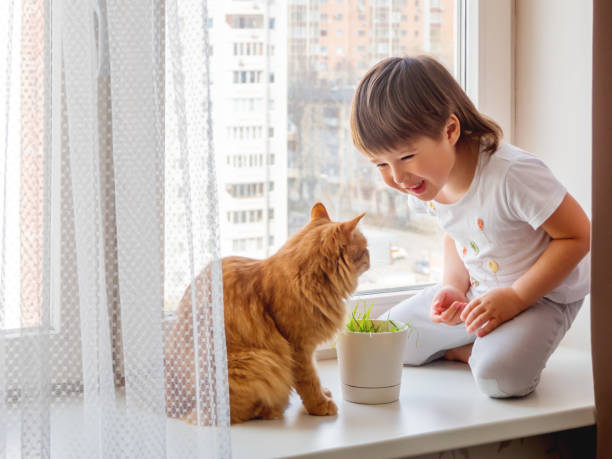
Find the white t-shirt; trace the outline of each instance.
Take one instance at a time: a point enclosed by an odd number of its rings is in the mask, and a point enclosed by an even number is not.
[[[471,300],[494,288],[509,286],[532,266],[548,246],[552,238],[540,227],[560,205],[567,192],[565,188],[539,158],[507,143],[500,143],[497,151],[492,155],[481,150],[473,180],[466,194],[456,203],[444,205],[434,201],[426,203],[419,201],[430,213],[436,214],[442,227],[454,239],[459,254],[470,275],[470,288],[466,296]],[[568,303],[580,300],[589,292],[590,276],[590,262],[588,254],[561,284],[544,296],[556,302]]]

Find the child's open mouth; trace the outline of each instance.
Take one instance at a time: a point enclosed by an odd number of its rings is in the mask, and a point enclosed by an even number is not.
[[[410,191],[418,195],[423,193],[425,191],[426,185],[425,180],[421,180],[416,186],[406,188]]]

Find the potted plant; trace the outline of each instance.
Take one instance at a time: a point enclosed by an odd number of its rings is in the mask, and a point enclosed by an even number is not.
[[[409,335],[412,330],[411,326],[394,320],[374,320],[369,318],[372,305],[367,311],[364,304],[363,312],[358,311],[359,305],[356,306],[339,336],[336,344],[343,398],[350,402],[366,404],[376,404],[389,403],[395,401],[399,398],[402,370],[402,362],[403,352]]]

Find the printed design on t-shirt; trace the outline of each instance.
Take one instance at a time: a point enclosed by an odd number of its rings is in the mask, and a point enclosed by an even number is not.
[[[479,254],[480,250],[478,246],[475,241],[471,240],[470,239],[469,244],[470,246],[474,252],[474,254],[477,256]]]
[[[475,258],[473,264],[479,267],[479,280],[470,273],[470,283],[473,288],[477,288],[483,280],[499,286],[497,274],[500,267],[496,260],[482,256],[487,252],[483,252],[479,243],[485,246],[492,246],[491,239],[487,236],[485,223],[482,218],[476,217],[473,221],[476,225],[474,239],[470,240],[468,244],[463,246],[462,253],[464,258],[468,256],[468,247],[470,248]]]
[[[477,224],[478,229],[480,230],[487,243],[491,244],[490,240],[489,239],[486,234],[484,227],[484,222],[481,218],[477,218],[476,222]]]
[[[499,265],[494,259],[489,259],[485,265],[488,270],[492,273],[495,280],[495,284],[498,285],[497,273],[499,269]],[[476,218],[476,224],[478,229],[490,247],[492,245],[490,240],[486,235],[484,219],[480,218]]]
[[[433,202],[434,201],[422,201],[412,196],[409,197],[413,207],[417,208],[421,213],[425,213],[429,215],[437,216],[437,210]]]
[[[497,274],[499,267],[498,263],[494,260],[490,259],[486,259],[484,260],[478,260],[476,264],[479,268],[478,273],[479,271],[481,281],[487,281],[489,285],[493,284],[499,288],[499,284]],[[480,281],[471,274],[470,275],[470,283],[472,287],[476,288],[480,285]]]
[[[498,263],[494,260],[490,259],[488,262],[488,267],[489,269],[493,274],[495,281],[496,286],[499,287],[498,279],[497,278],[497,274],[499,267]]]

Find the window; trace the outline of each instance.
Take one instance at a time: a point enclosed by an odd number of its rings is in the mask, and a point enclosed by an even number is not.
[[[263,54],[263,42],[234,42],[233,45],[233,56],[242,56],[259,55]]]
[[[287,21],[274,25],[275,34],[246,36],[237,30],[225,36],[211,36],[212,41],[226,39],[232,43],[263,42],[264,55],[251,51],[252,68],[236,68],[232,60],[217,53],[211,60],[211,67],[231,78],[228,85],[222,83],[212,88],[215,150],[219,156],[219,188],[224,191],[231,184],[220,204],[224,214],[221,245],[222,256],[233,254],[233,241],[247,238],[261,238],[261,245],[245,243],[247,257],[265,257],[275,252],[286,239],[308,221],[311,206],[318,200],[325,203],[333,220],[345,219],[365,211],[368,216],[359,224],[369,241],[372,268],[360,278],[359,291],[404,288],[438,281],[441,275],[441,233],[434,217],[416,212],[408,206],[405,196],[397,194],[383,184],[376,170],[355,149],[351,142],[348,123],[352,98],[356,84],[367,69],[382,58],[395,55],[431,53],[465,83],[462,55],[457,54],[459,39],[460,0],[440,0],[439,9],[430,22],[430,4],[419,2],[360,0],[354,13],[342,15],[335,2],[276,2],[269,6],[264,21]],[[272,182],[263,194],[247,197],[253,190],[235,185]],[[231,3],[232,16],[252,16],[240,12],[238,3]],[[261,219],[249,212],[255,209],[269,209]],[[234,94],[222,94],[235,79]],[[230,9],[230,3],[217,2],[215,8]],[[235,99],[233,112],[222,101]],[[336,30],[347,30],[340,41],[336,35]],[[261,128],[262,136],[251,130],[254,125]],[[330,19],[334,24],[333,31],[327,26]]]
[[[233,84],[249,84],[260,83],[263,71],[252,70],[250,71],[233,71]]]
[[[264,194],[264,182],[259,182],[257,183],[240,183],[226,184],[225,187],[227,193],[234,198],[247,198],[262,197]],[[274,186],[274,182],[268,182],[268,190],[273,192]]]
[[[263,27],[263,15],[248,15],[228,14],[226,17],[226,22],[231,28],[236,29],[257,29]]]
[[[319,24],[309,18],[308,28],[291,14],[298,2],[276,2],[270,5],[270,13],[286,23],[276,24],[274,17],[268,18],[268,27],[279,31],[264,37],[265,19],[263,14],[237,13],[239,7],[218,1],[213,8],[229,10],[218,15],[230,29],[226,35],[211,35],[211,49],[218,46],[231,52],[219,52],[211,56],[211,66],[217,74],[212,87],[215,148],[218,158],[220,190],[226,190],[229,184],[228,200],[222,200],[222,255],[232,254],[235,240],[245,255],[260,257],[270,255],[293,233],[307,222],[310,206],[318,199],[323,200],[335,220],[367,211],[369,216],[361,225],[370,242],[372,269],[361,279],[360,290],[399,288],[430,282],[439,278],[441,264],[436,223],[427,217],[415,214],[402,199],[383,186],[372,167],[356,153],[349,139],[347,122],[353,88],[365,70],[384,56],[372,55],[378,44],[372,11],[377,4],[376,0],[362,0],[359,18],[359,56],[349,54],[356,46],[354,34],[347,34],[347,54],[329,55],[327,46],[319,46]],[[388,23],[400,1],[389,2],[385,8],[393,10],[380,18],[386,28],[402,32],[379,49],[386,55],[396,55],[406,50],[412,54],[431,51],[465,83],[466,71],[454,64],[463,60],[455,52],[459,34],[453,19],[459,0],[440,0],[434,33],[425,13],[417,28],[402,23]],[[240,207],[253,190],[248,184],[268,182],[268,192],[254,194],[251,198],[259,201],[251,208]],[[0,87],[5,87],[6,35],[0,32]],[[9,309],[4,328],[13,328],[30,320]],[[228,59],[233,56],[247,56],[256,63],[249,69],[236,69],[236,59]],[[7,231],[18,231],[19,213],[9,206],[6,217],[13,220]],[[338,113],[333,124],[322,116],[331,100]],[[4,279],[13,289],[14,298],[20,295],[18,274],[15,279]],[[20,126],[9,126],[9,141],[17,139]],[[20,195],[15,182],[6,184],[10,196]],[[16,172],[8,176],[20,177],[22,166],[8,163],[8,167]],[[339,22],[351,20],[338,13],[332,16]],[[255,234],[239,235],[246,225]],[[10,96],[19,98],[19,90],[12,90]],[[53,49],[53,56],[61,56],[60,49]],[[477,94],[479,88],[475,83],[471,89]],[[53,107],[62,106],[54,98]],[[54,46],[62,41],[53,39]],[[265,219],[263,209],[269,209]]]
[[[59,226],[61,207],[60,199],[61,165],[61,112],[60,93],[61,69],[59,56],[61,55],[59,28],[53,29],[53,49],[45,54],[45,18],[36,16],[24,17],[24,21],[13,21],[12,51],[9,63],[6,20],[9,16],[9,2],[0,5],[3,29],[0,38],[0,86],[8,89],[10,77],[10,93],[4,90],[0,97],[0,107],[5,108],[6,95],[10,103],[11,111],[8,121],[5,113],[0,113],[0,132],[3,138],[0,149],[0,170],[6,170],[8,180],[0,186],[0,233],[6,221],[6,231],[0,241],[0,247],[5,243],[6,262],[3,281],[6,288],[3,307],[3,320],[0,324],[0,333],[8,332],[8,336],[19,329],[43,327],[42,313],[43,289],[43,254],[48,250],[50,254],[51,273],[50,306],[50,331],[60,333],[60,241]],[[49,211],[41,199],[45,181],[43,162],[47,152],[44,140],[52,138],[52,186],[44,190],[50,192],[50,227],[42,224],[45,213]],[[47,71],[39,66],[48,57],[52,68],[51,93],[49,99],[52,109],[52,120],[49,124],[44,116],[48,108],[46,98],[41,96],[48,88],[41,77]],[[21,16],[21,2],[14,4],[16,18]],[[54,10],[53,21],[59,20],[59,14]],[[7,149],[5,157],[5,140]]]
[[[243,97],[245,98],[232,98],[232,105],[234,112],[250,112],[261,111],[263,108],[263,98]],[[234,77],[234,82],[237,82],[235,75]]]

